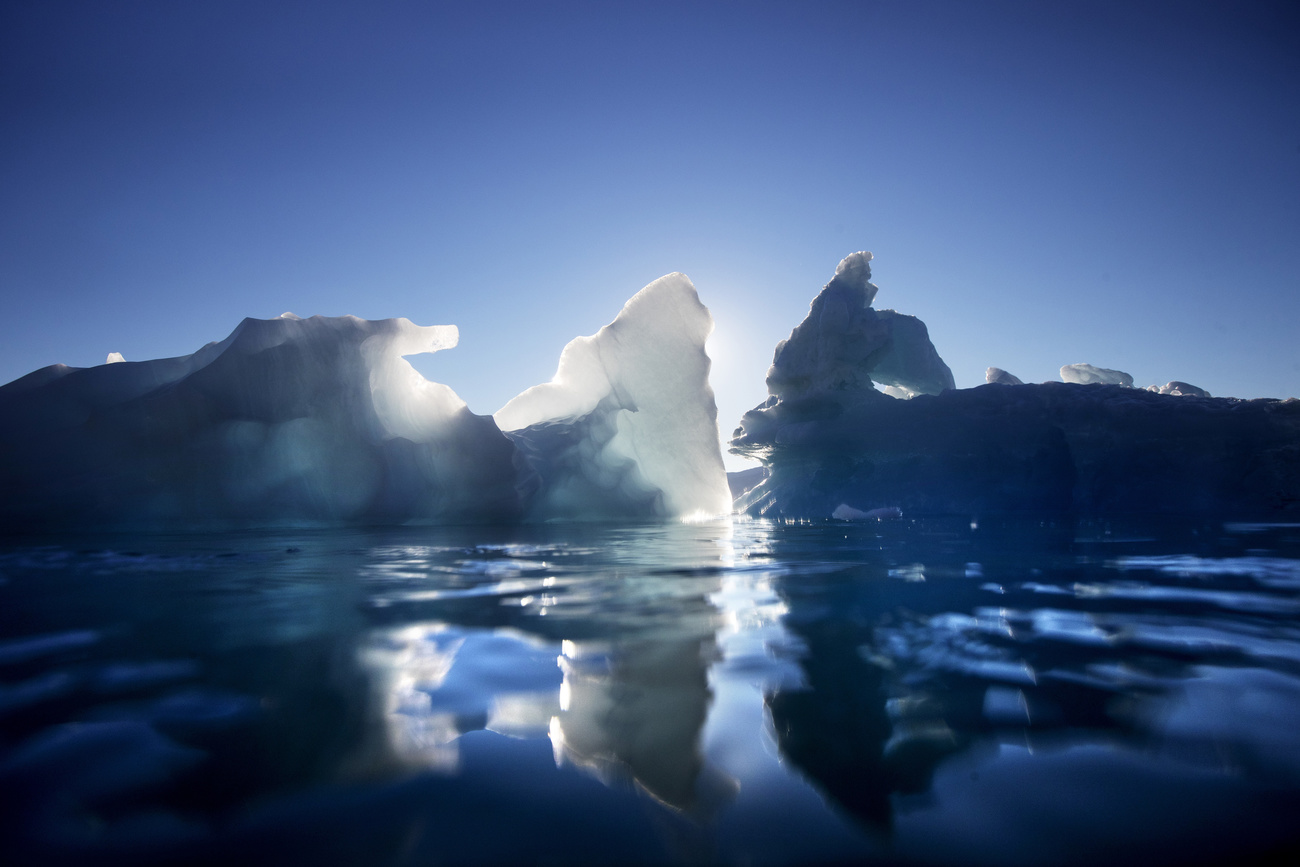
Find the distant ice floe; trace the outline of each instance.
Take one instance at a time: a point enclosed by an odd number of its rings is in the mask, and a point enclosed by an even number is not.
[[[569,344],[553,382],[531,389],[501,410],[504,431],[492,417],[473,414],[449,386],[424,379],[402,356],[453,348],[459,340],[456,326],[417,326],[405,319],[370,321],[352,317],[245,319],[228,338],[184,357],[80,369],[55,364],[0,387],[0,518],[8,528],[294,526],[420,522],[491,522],[561,518],[680,518],[729,512],[730,496],[716,436],[716,411],[703,344],[714,324],[687,277],[675,273],[642,289],[601,333]]]
[[[1005,387],[957,389],[919,319],[869,308],[878,289],[868,282],[870,253],[845,258],[833,279],[814,300],[809,315],[777,349],[767,379],[769,399],[743,416],[729,445],[732,453],[761,461],[770,475],[737,497],[737,510],[751,515],[785,519],[856,519],[891,509],[912,515],[1008,513],[1265,513],[1300,510],[1300,401],[1214,399],[1197,387],[1174,381],[1163,388],[1133,389],[1130,374],[1082,363],[1061,367],[1062,382],[1027,385],[999,368],[988,368],[985,380]]]
[[[1129,374],[1122,371],[1096,367],[1086,363],[1064,365],[1060,370],[1060,375],[1063,382],[1082,384],[1104,384],[1119,385],[1125,387],[1133,387],[1133,377]]]
[[[1002,369],[995,367],[988,367],[985,375],[986,383],[991,384],[1020,385],[1024,384],[1022,380],[1010,373]]]
[[[1160,394],[1180,396],[1211,397],[1210,393],[1203,389],[1185,382],[1177,381],[1170,381],[1164,386],[1151,385],[1147,387],[1147,391],[1153,391]]]

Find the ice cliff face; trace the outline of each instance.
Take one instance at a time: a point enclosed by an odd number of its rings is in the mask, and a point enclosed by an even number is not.
[[[1258,513],[1300,509],[1300,401],[1215,399],[1181,382],[1153,391],[1132,388],[1128,374],[1082,364],[1061,369],[1066,382],[1025,385],[1003,371],[990,368],[987,385],[972,389],[937,388],[947,370],[931,347],[922,324],[886,336],[881,317],[862,312],[876,292],[866,280],[866,254],[854,254],[813,303],[809,316],[776,351],[767,401],[744,415],[731,440],[731,452],[763,461],[770,476],[737,499],[737,509],[750,515],[799,519],[878,514],[975,514],[1024,511],[1099,514],[1123,512],[1219,512]],[[869,387],[872,380],[924,393],[898,401]]]
[[[995,367],[988,367],[986,371],[986,382],[992,384],[1018,385],[1025,384],[1018,377],[1002,369]]]
[[[282,524],[386,523],[417,517],[433,520],[499,520],[519,513],[512,466],[513,447],[490,420],[472,414],[449,387],[423,380],[401,355],[436,351],[457,345],[455,327],[419,327],[402,318],[372,322],[350,317],[280,318],[273,320],[245,319],[228,338],[186,357],[142,362],[124,362],[79,370],[46,368],[0,389],[0,478],[7,496],[0,509],[10,526],[236,526]]]
[[[813,301],[808,315],[776,349],[766,380],[769,393],[777,399],[791,401],[822,395],[847,403],[866,397],[875,383],[901,390],[905,394],[933,394],[954,386],[953,375],[931,344],[926,327],[919,319],[889,310],[876,310],[871,306],[879,288],[870,282],[872,253],[859,251],[841,260],[833,278]]]
[[[451,348],[459,340],[455,326],[419,327],[402,318],[369,322],[354,317],[245,319],[227,339],[186,357],[77,369],[49,366],[0,388],[0,520],[8,530],[65,527],[165,528],[432,522],[493,522],[560,517],[680,517],[728,510],[727,484],[716,442],[716,418],[703,343],[713,323],[687,279],[677,275],[647,286],[599,336],[573,342],[597,350],[565,352],[562,387],[511,402],[506,416],[530,427],[504,434],[492,417],[474,415],[450,387],[425,380],[402,356]],[[573,491],[599,496],[603,511],[566,508]],[[656,356],[653,346],[668,340],[672,354]],[[712,422],[714,439],[706,444],[701,431]],[[688,485],[676,481],[687,468],[693,474]],[[662,387],[646,386],[647,369]]]
[[[527,505],[531,515],[580,518],[647,515],[718,515],[730,512],[731,502],[718,443],[716,407],[708,379],[710,361],[703,347],[714,323],[686,275],[675,273],[656,280],[629,300],[617,318],[593,336],[576,338],[564,348],[554,380],[524,391],[494,415],[497,422],[524,455],[529,473],[524,483],[536,487]]]

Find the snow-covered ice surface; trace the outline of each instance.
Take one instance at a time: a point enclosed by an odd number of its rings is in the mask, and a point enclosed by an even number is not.
[[[1122,371],[1098,367],[1085,363],[1077,363],[1063,366],[1060,370],[1061,379],[1065,382],[1080,384],[1110,384],[1131,387],[1134,383],[1131,375]]]
[[[1130,375],[1084,364],[1062,367],[1063,383],[1013,384],[1005,372],[990,368],[988,385],[962,390],[935,387],[941,362],[927,338],[900,354],[885,337],[887,323],[863,305],[875,296],[863,253],[816,298],[808,318],[776,350],[767,401],[744,415],[731,440],[731,452],[762,461],[771,475],[737,499],[738,510],[757,516],[806,519],[857,516],[892,507],[908,515],[1043,511],[1106,514],[1133,512],[1201,513],[1222,512],[1255,513],[1300,509],[1300,401],[1217,399],[1179,382],[1157,391],[1133,389]],[[926,373],[891,379],[881,375],[882,359],[934,359],[902,366]],[[904,401],[870,387],[872,380],[924,392]],[[925,326],[915,319],[907,334],[925,335]],[[846,285],[839,276],[848,269],[858,280]]]
[[[1150,385],[1147,390],[1157,392],[1161,394],[1181,396],[1211,397],[1209,392],[1197,386],[1181,381],[1170,381],[1164,386]]]
[[[1014,375],[1000,368],[994,367],[989,367],[986,371],[986,382],[990,384],[1020,385],[1024,382]]]
[[[567,349],[555,382],[528,391],[501,411],[510,425],[526,428],[504,434],[492,417],[473,414],[450,387],[424,379],[402,356],[452,348],[459,338],[455,326],[417,326],[402,318],[368,322],[355,317],[246,319],[225,339],[188,356],[144,362],[118,362],[92,368],[46,367],[0,388],[0,518],[10,530],[76,526],[137,528],[334,525],[421,522],[496,522],[557,517],[666,518],[726,512],[730,501],[716,435],[716,413],[703,346],[713,322],[686,277],[672,274],[637,294],[614,323],[593,338],[579,338]]]

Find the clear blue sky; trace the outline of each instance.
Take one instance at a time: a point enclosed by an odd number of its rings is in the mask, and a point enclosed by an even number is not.
[[[775,344],[799,321],[843,254],[874,250],[878,305],[921,316],[961,387],[977,385],[992,364],[1030,381],[1056,379],[1059,365],[1082,361],[1129,371],[1141,385],[1182,378],[1220,395],[1300,396],[1300,8],[1295,3],[1093,2],[625,3],[39,2],[0,9],[0,382],[48,364],[97,365],[113,350],[132,360],[183,354],[224,336],[245,316],[344,314],[461,326],[461,347],[416,364],[486,414],[553,373],[562,345],[607,323],[636,289],[671,270],[689,274],[719,325],[710,345],[723,434],[766,393],[762,381]]]

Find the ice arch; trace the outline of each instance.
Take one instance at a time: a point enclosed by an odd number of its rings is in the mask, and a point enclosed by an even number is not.
[[[76,369],[55,364],[0,387],[0,521],[11,530],[55,528],[204,528],[436,522],[492,522],[561,518],[670,518],[727,512],[730,504],[716,434],[716,415],[703,345],[713,322],[685,276],[669,275],[636,295],[612,324],[593,337],[576,339],[566,351],[555,382],[527,391],[501,411],[516,430],[504,434],[492,417],[473,414],[449,386],[425,380],[402,356],[454,348],[459,337],[455,326],[418,326],[404,319],[369,321],[353,317],[246,319],[225,339],[183,357]]]

